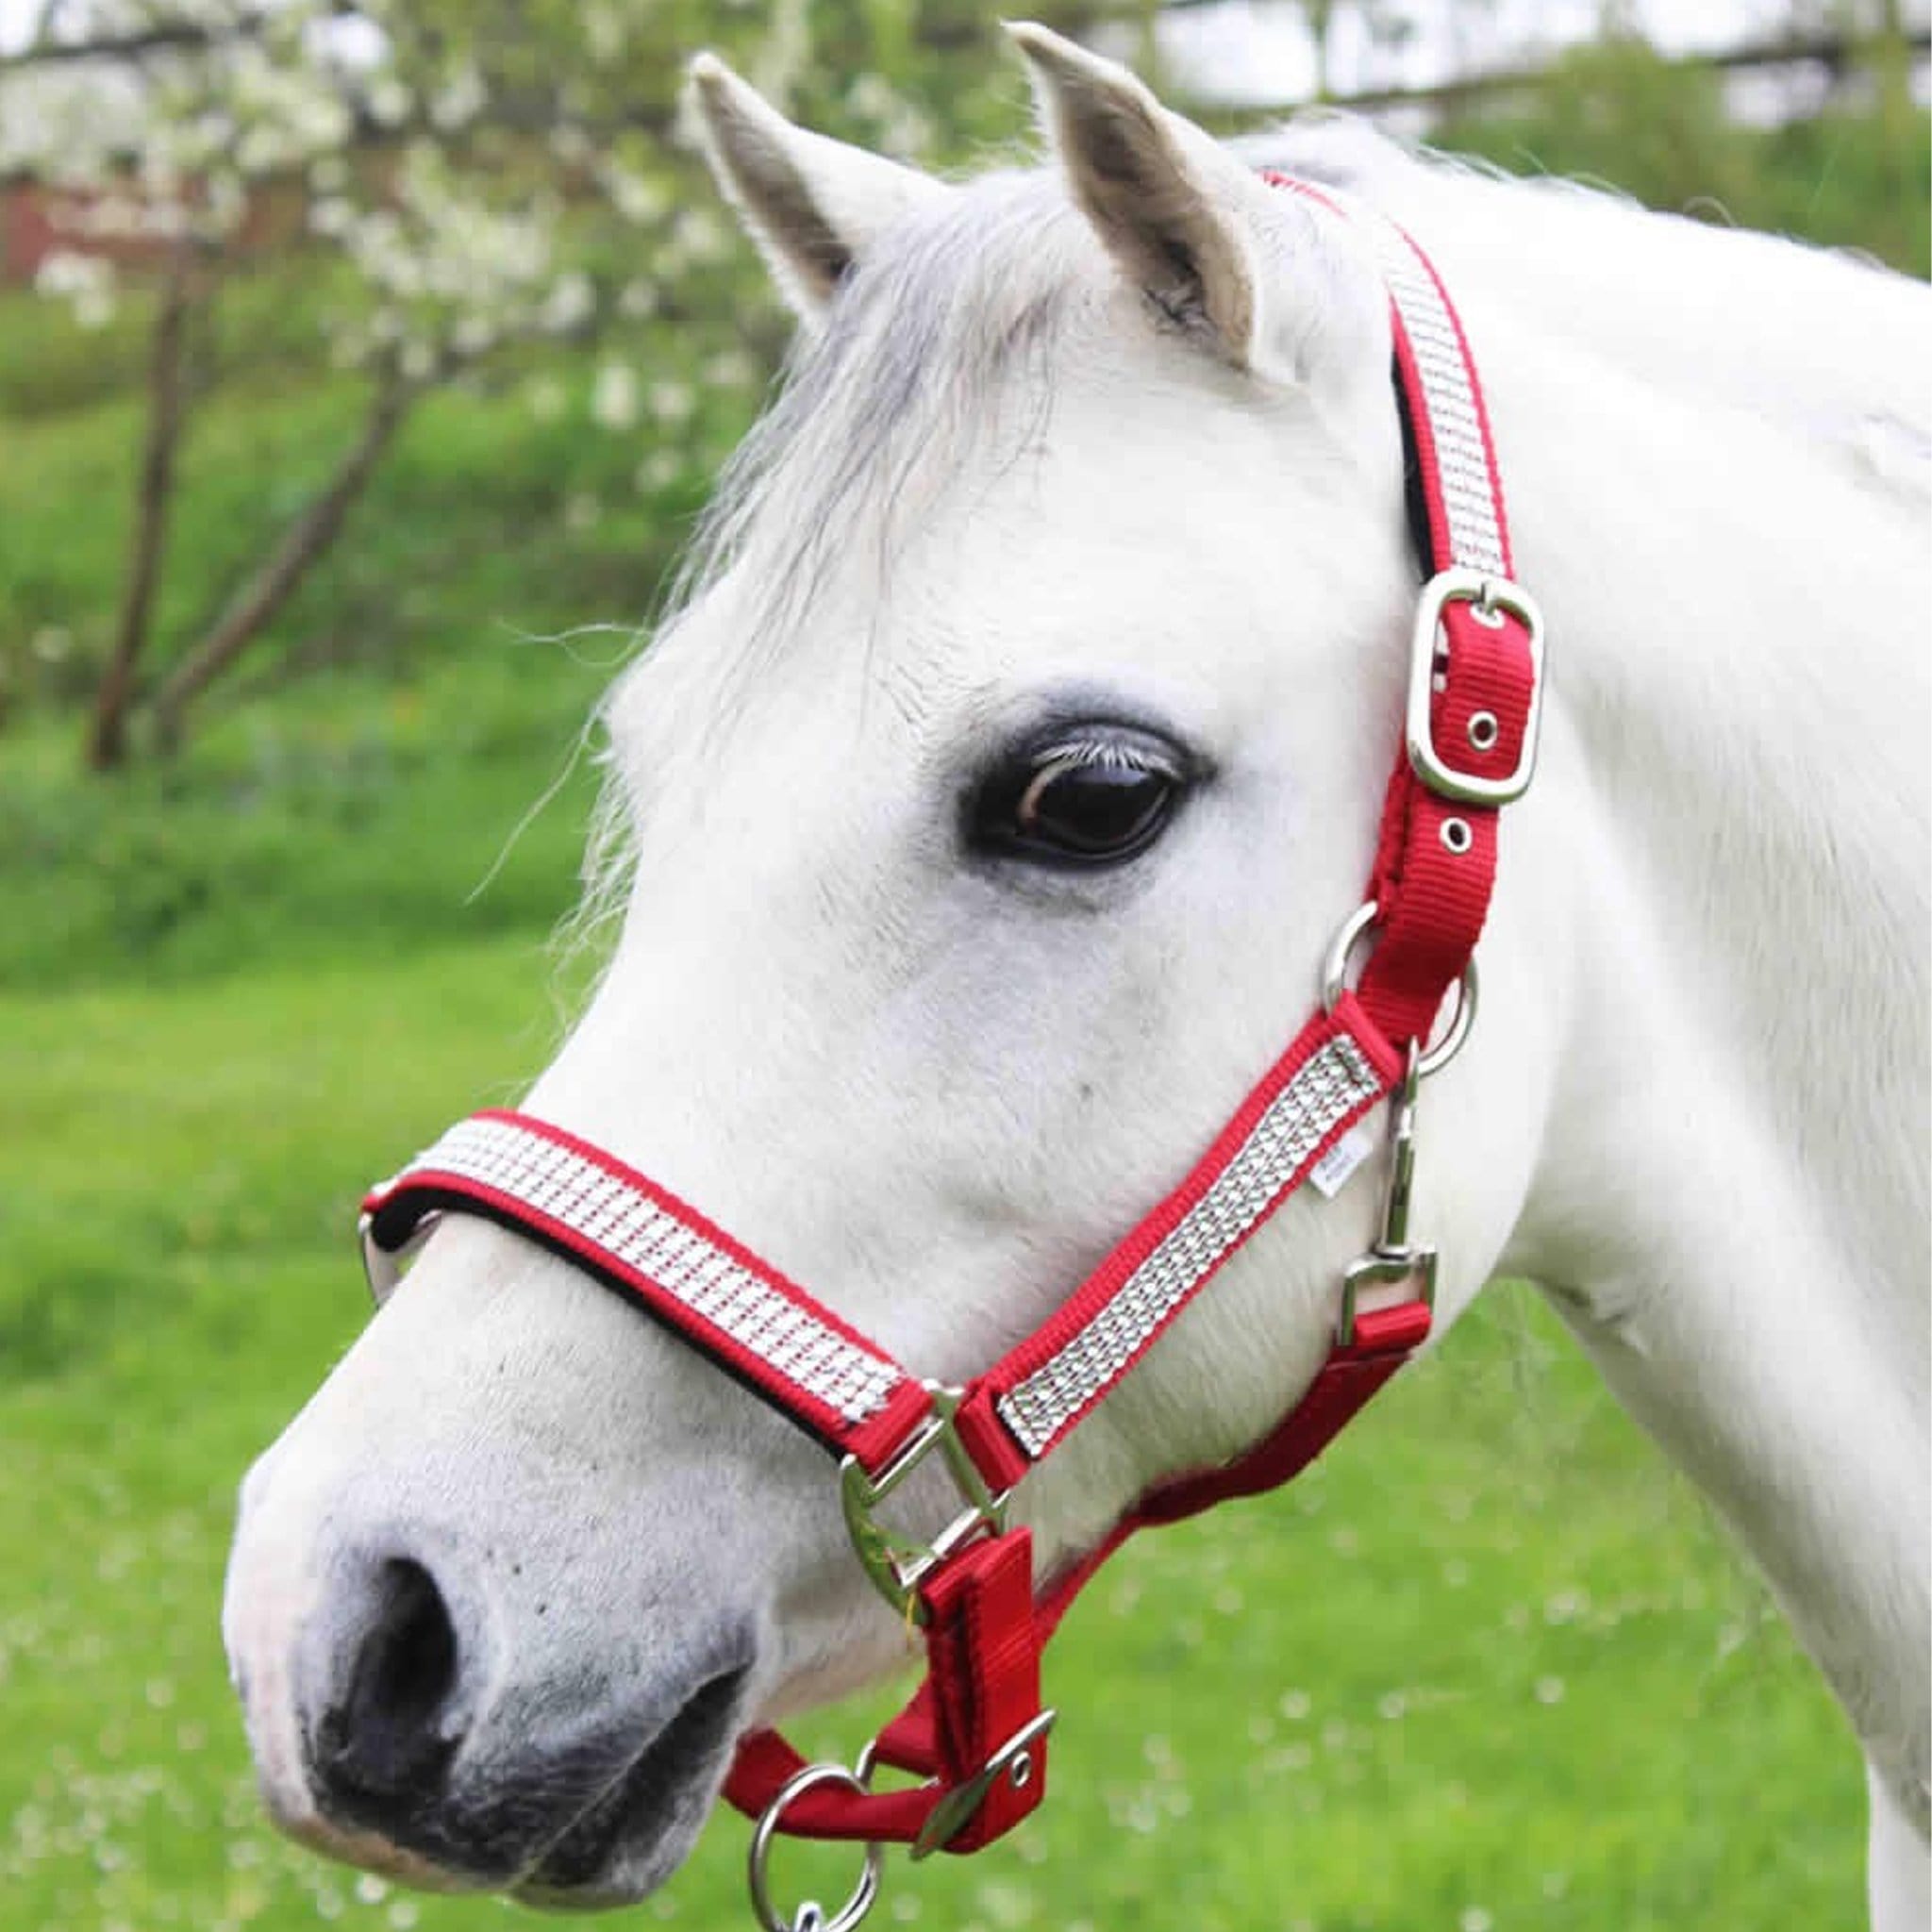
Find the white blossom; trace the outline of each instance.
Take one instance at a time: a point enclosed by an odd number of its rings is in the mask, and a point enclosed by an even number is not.
[[[690,385],[669,380],[661,380],[651,385],[649,395],[649,408],[654,418],[661,424],[672,425],[688,421],[694,411],[696,399]]]
[[[656,313],[660,306],[660,299],[655,284],[641,278],[633,278],[624,284],[617,297],[617,311],[627,320],[643,320]]]
[[[593,421],[606,429],[622,432],[635,425],[640,412],[640,391],[635,372],[625,363],[608,361],[599,368],[591,391],[591,413]]]
[[[413,107],[413,98],[408,87],[392,75],[385,75],[377,77],[371,85],[365,96],[364,105],[371,117],[380,125],[395,127],[407,120]]]
[[[550,334],[566,334],[589,320],[595,308],[594,288],[586,275],[574,271],[562,276],[555,283],[538,313],[538,325]]]
[[[80,325],[91,329],[104,325],[114,314],[116,279],[112,262],[97,255],[58,250],[45,255],[36,271],[35,287],[38,293],[67,302]]]
[[[430,101],[429,117],[435,127],[447,131],[462,127],[475,119],[487,104],[488,94],[482,76],[474,66],[466,64],[451,75]]]

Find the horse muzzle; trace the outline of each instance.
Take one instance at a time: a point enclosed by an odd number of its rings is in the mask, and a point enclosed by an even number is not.
[[[280,1534],[272,1471],[251,1481],[228,1581],[225,1636],[264,1798],[278,1827],[326,1855],[429,1889],[510,1890],[528,1902],[578,1907],[631,1903],[660,1883],[686,1855],[715,1798],[743,1724],[758,1648],[755,1617],[708,1619],[703,1630],[663,1628],[558,1665],[571,1619],[562,1591],[429,1525],[396,1524],[391,1535],[361,1522],[354,1541],[318,1550]]]

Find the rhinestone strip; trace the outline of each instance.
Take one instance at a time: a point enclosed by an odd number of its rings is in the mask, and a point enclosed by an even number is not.
[[[1414,243],[1399,226],[1376,211],[1350,200],[1347,209],[1365,230],[1400,316],[1421,381],[1438,466],[1453,563],[1504,576],[1508,569],[1498,515],[1499,491],[1483,431],[1474,376],[1453,311]]]
[[[1318,1050],[1290,1080],[1193,1208],[1139,1265],[1111,1298],[1058,1353],[996,1402],[998,1411],[1018,1441],[1036,1457],[1135,1360],[1165,1321],[1259,1221],[1339,1122],[1382,1091],[1382,1082],[1354,1041],[1341,1036]]]
[[[769,1370],[856,1425],[880,1411],[904,1375],[896,1366],[852,1342],[645,1193],[569,1148],[504,1120],[471,1119],[461,1122],[407,1169],[395,1185],[404,1189],[432,1171],[488,1187],[541,1211],[652,1283],[763,1362]]]

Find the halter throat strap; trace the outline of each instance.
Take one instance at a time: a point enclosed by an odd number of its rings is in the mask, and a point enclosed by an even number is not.
[[[1534,764],[1542,667],[1541,617],[1513,579],[1507,517],[1488,414],[1463,328],[1432,264],[1396,224],[1324,188],[1271,173],[1266,178],[1364,232],[1388,287],[1398,399],[1425,531],[1401,747],[1388,784],[1368,893],[1331,953],[1322,1004],[1174,1190],[1136,1224],[1041,1329],[960,1390],[931,1385],[689,1204],[591,1142],[522,1112],[488,1110],[463,1122],[363,1201],[364,1257],[378,1298],[395,1284],[404,1253],[446,1211],[484,1217],[556,1253],[671,1330],[784,1415],[839,1461],[847,1523],[867,1574],[924,1636],[927,1675],[907,1709],[862,1755],[859,1771],[808,1766],[774,1732],[743,1740],[725,1795],[759,1822],[753,1893],[769,1926],[787,1932],[764,1897],[761,1860],[773,1832],[966,1852],[993,1840],[1034,1808],[1044,1791],[1049,1712],[1041,1702],[1040,1655],[1077,1592],[1130,1534],[1284,1482],[1306,1467],[1429,1335],[1435,1254],[1408,1241],[1407,1222],[1417,1087],[1430,1033],[1452,990],[1463,989],[1449,1045],[1458,1044],[1474,1008],[1473,953],[1491,903],[1499,810],[1525,791]],[[1381,1238],[1342,1283],[1335,1340],[1311,1386],[1277,1426],[1232,1465],[1172,1477],[1143,1495],[1098,1548],[1037,1591],[1027,1530],[1008,1525],[1008,1497],[1126,1376],[1232,1255],[1312,1175],[1330,1192],[1357,1157],[1352,1130],[1392,1094],[1391,1180]],[[879,1520],[891,1492],[935,1457],[951,1471],[960,1508],[935,1536],[911,1542]],[[913,1786],[872,1791],[874,1766],[910,1774]],[[1357,986],[1349,991],[1350,952],[1372,942]]]

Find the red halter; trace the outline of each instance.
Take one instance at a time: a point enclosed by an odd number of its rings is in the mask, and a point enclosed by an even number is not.
[[[828,1927],[855,1925],[872,1900],[880,1843],[968,1853],[1003,1835],[1044,1794],[1049,1711],[1040,1701],[1040,1654],[1076,1593],[1128,1535],[1285,1482],[1306,1466],[1429,1334],[1436,1256],[1407,1240],[1416,1082],[1457,1049],[1474,1012],[1474,950],[1491,896],[1498,809],[1526,790],[1535,758],[1542,656],[1541,617],[1514,582],[1500,480],[1476,373],[1457,315],[1426,257],[1394,223],[1302,182],[1267,177],[1360,225],[1390,287],[1396,378],[1426,571],[1411,657],[1404,750],[1391,777],[1368,898],[1331,950],[1323,1004],[1174,1191],[1136,1225],[1041,1330],[958,1390],[925,1383],[689,1205],[563,1128],[511,1111],[473,1115],[363,1203],[364,1251],[378,1295],[394,1283],[403,1252],[441,1211],[482,1215],[549,1248],[627,1298],[728,1372],[840,1459],[844,1510],[860,1562],[891,1603],[924,1629],[928,1673],[912,1701],[849,1771],[806,1763],[773,1731],[743,1739],[724,1792],[758,1823],[752,1857],[754,1901],[766,1926],[787,1932],[763,1887],[772,1833],[866,1841],[871,1848],[861,1890]],[[1007,1501],[1020,1482],[1120,1382],[1230,1256],[1307,1179],[1332,1194],[1360,1159],[1355,1124],[1391,1091],[1397,1103],[1383,1238],[1347,1273],[1333,1348],[1303,1398],[1269,1436],[1228,1466],[1167,1478],[1141,1499],[1099,1546],[1036,1597],[1028,1530],[1007,1524]],[[929,1542],[911,1543],[880,1525],[878,1506],[933,1455],[947,1466],[963,1507]],[[1462,990],[1449,1039],[1431,1055],[1423,1047],[1452,988]],[[1351,948],[1374,936],[1356,991],[1344,986]],[[878,1764],[918,1780],[887,1791],[869,1789]]]

